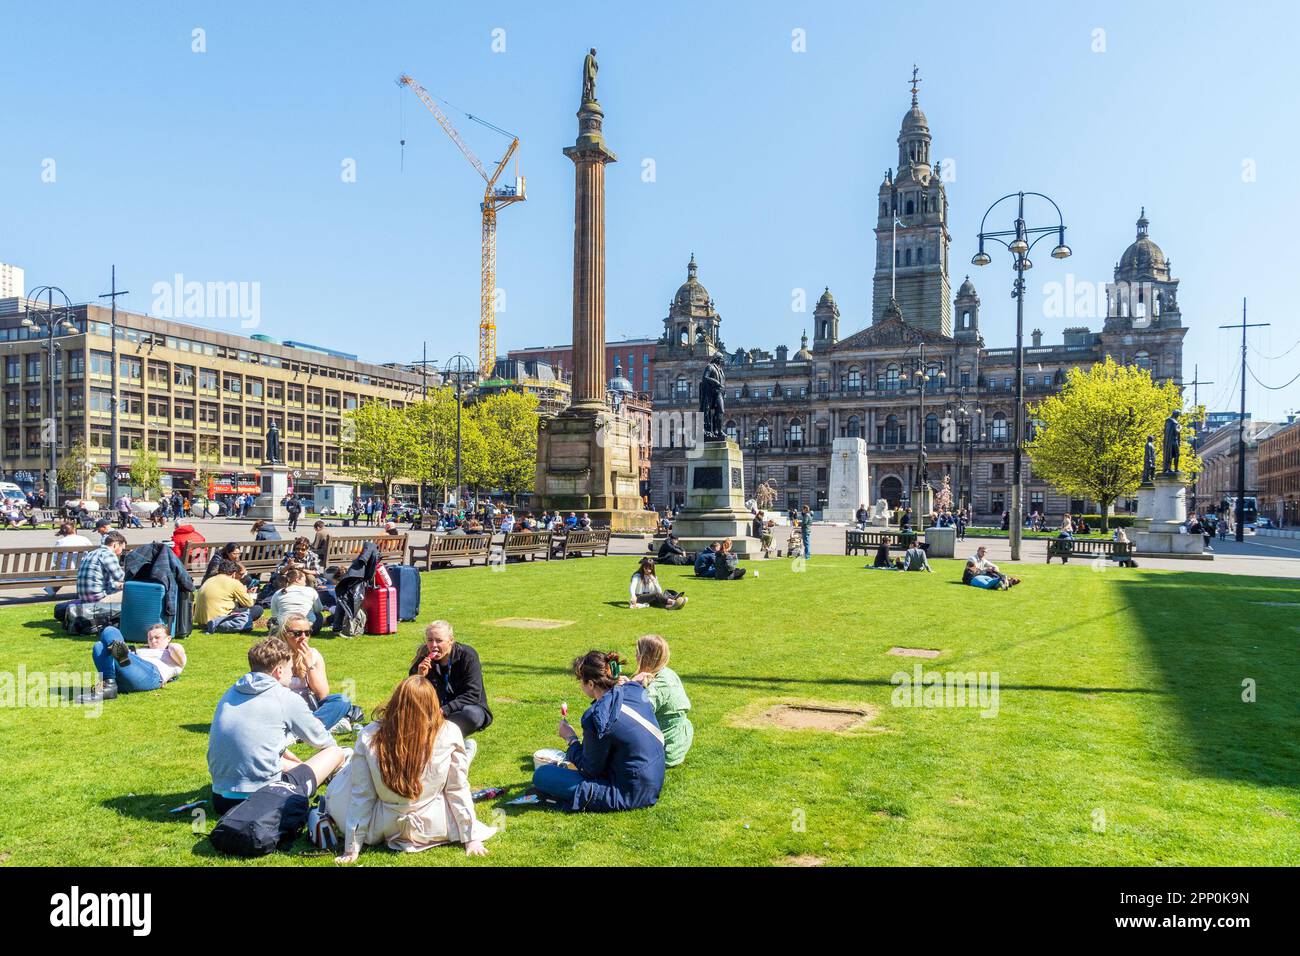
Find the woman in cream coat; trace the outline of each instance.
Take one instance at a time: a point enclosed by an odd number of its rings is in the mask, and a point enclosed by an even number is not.
[[[405,677],[377,719],[359,734],[351,762],[331,782],[326,795],[327,813],[343,829],[343,853],[335,859],[339,863],[356,862],[362,846],[386,843],[391,849],[413,853],[447,843],[462,843],[470,856],[487,855],[482,843],[497,830],[477,820],[468,780],[469,757],[460,728],[443,718],[434,686],[420,676]]]

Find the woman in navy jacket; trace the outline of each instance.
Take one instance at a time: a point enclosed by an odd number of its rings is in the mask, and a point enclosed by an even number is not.
[[[573,669],[584,693],[593,701],[581,718],[583,735],[580,740],[565,718],[561,720],[557,732],[568,741],[566,758],[576,769],[561,765],[543,765],[534,772],[533,786],[544,794],[558,798],[567,810],[603,812],[651,807],[657,800],[664,780],[665,762],[663,737],[643,687],[634,682],[618,684],[619,656],[593,650],[573,662]]]

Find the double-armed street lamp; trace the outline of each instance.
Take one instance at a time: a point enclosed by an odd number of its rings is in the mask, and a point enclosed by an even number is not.
[[[1013,471],[1009,527],[1011,560],[1020,561],[1023,525],[1022,452],[1024,408],[1023,375],[1023,319],[1025,286],[1024,273],[1033,267],[1028,254],[1036,244],[1048,235],[1054,235],[1058,242],[1051,252],[1052,258],[1063,259],[1071,256],[1071,249],[1065,242],[1066,227],[1059,207],[1051,198],[1042,193],[1021,191],[1001,197],[989,207],[981,221],[978,251],[971,261],[975,266],[986,266],[993,260],[985,251],[985,240],[1000,243],[1012,254],[1015,273],[1012,295],[1016,300],[1015,393]],[[1038,197],[1051,205],[1058,221],[1056,225],[1031,227],[1026,224],[1025,211],[1025,197]],[[1002,203],[1014,199],[1018,205],[1012,229],[988,231],[985,227],[990,213]]]
[[[52,511],[58,507],[58,475],[57,452],[59,433],[57,410],[57,352],[61,350],[54,337],[61,334],[76,334],[79,330],[73,320],[74,311],[69,297],[59,287],[43,286],[28,295],[21,326],[47,338],[42,347],[48,351],[48,415],[42,422],[42,442],[48,446],[49,469],[46,486],[48,490],[47,507]],[[53,301],[56,295],[62,299],[62,305],[56,306]],[[39,301],[43,295],[47,300],[43,307]]]

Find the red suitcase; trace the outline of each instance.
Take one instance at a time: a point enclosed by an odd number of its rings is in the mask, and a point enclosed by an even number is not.
[[[384,635],[396,633],[398,625],[398,597],[397,588],[390,586],[372,586],[366,592],[363,602],[363,606],[366,616],[365,634]]]

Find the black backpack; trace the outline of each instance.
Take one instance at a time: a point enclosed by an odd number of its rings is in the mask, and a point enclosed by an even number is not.
[[[296,792],[292,785],[276,780],[257,791],[223,815],[209,837],[212,845],[221,852],[242,857],[257,857],[288,848],[305,826],[309,812],[309,799]]]

